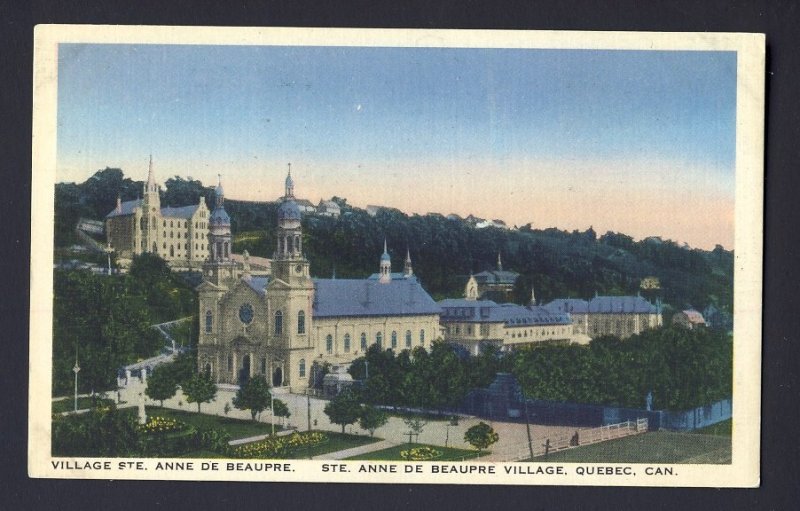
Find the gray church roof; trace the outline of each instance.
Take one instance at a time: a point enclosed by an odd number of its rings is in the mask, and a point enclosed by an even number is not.
[[[141,199],[136,199],[134,200],[126,201],[121,203],[121,207],[119,211],[115,208],[105,216],[108,218],[119,216],[123,216],[133,214],[135,208],[140,207],[141,203]]]
[[[318,318],[331,317],[396,316],[407,315],[439,314],[441,310],[437,304],[421,286],[414,277],[383,284],[376,280],[344,279],[314,279],[314,292],[313,316]],[[244,282],[262,297],[265,293],[265,288],[269,281],[269,277],[252,277]]]
[[[200,205],[195,205],[186,206],[180,207],[166,207],[161,209],[161,217],[179,218],[190,219],[197,210]]]
[[[249,287],[250,287],[257,293],[261,296],[264,296],[264,291],[266,286],[269,281],[269,277],[258,277],[254,276],[244,280]]]
[[[190,219],[200,205],[189,205],[191,206],[175,207],[166,207],[161,209],[161,217]],[[134,209],[141,206],[142,200],[140,199],[122,202],[119,212],[115,207],[110,213],[106,215],[106,218],[129,215],[133,214]]]
[[[499,304],[490,300],[445,299],[439,302],[442,312],[441,320],[446,321],[481,323],[503,323],[508,326],[571,324],[571,319],[568,313],[552,312],[542,306],[525,306],[509,303]]]
[[[412,275],[413,276],[406,277],[405,273],[401,272],[391,272],[390,274],[391,280],[403,280],[412,279],[416,280],[416,277]],[[379,280],[382,274],[378,273],[373,273],[367,278],[370,280]]]
[[[314,279],[315,294],[313,308],[315,317],[340,317],[386,316],[439,314],[441,310],[437,304],[415,279],[395,280],[386,284],[367,279]]]
[[[644,298],[640,296],[598,296],[588,301],[577,299],[556,299],[543,306],[552,312],[589,313],[601,314],[606,313],[647,313],[654,314],[658,312],[657,307],[649,302]]]

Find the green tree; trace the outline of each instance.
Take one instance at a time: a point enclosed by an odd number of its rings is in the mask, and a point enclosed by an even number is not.
[[[186,397],[187,402],[192,403],[196,402],[198,407],[198,413],[200,412],[202,403],[210,402],[214,400],[217,392],[217,387],[209,375],[202,373],[196,373],[187,381],[183,383],[182,388],[183,392]]]
[[[270,387],[263,375],[256,375],[250,379],[240,387],[233,399],[232,402],[235,407],[242,410],[250,410],[252,420],[255,421],[262,411],[269,408],[271,399]]]
[[[427,424],[427,421],[421,418],[422,417],[413,416],[403,419],[403,421],[409,429],[409,442],[412,443],[412,437],[416,437],[417,439],[424,429]]]
[[[495,432],[491,426],[481,421],[480,423],[469,428],[464,435],[464,441],[475,447],[480,452],[499,440],[499,435]]]
[[[160,401],[162,408],[164,400],[171,398],[176,394],[178,385],[170,372],[169,368],[165,366],[157,366],[152,373],[147,379],[147,386],[145,390],[145,394],[152,399]]]
[[[354,393],[348,390],[345,390],[325,405],[324,412],[329,418],[331,423],[341,425],[343,434],[345,431],[345,427],[356,422],[362,414],[361,405],[358,401]]]
[[[282,418],[285,427],[285,420],[289,418],[291,414],[287,404],[283,401],[279,399],[274,399],[272,411],[274,416]]]
[[[367,405],[368,406],[363,407],[359,421],[359,426],[363,429],[369,431],[371,437],[374,435],[375,430],[385,425],[388,421],[389,417],[384,411],[376,407]]]
[[[129,457],[138,455],[138,444],[139,438],[136,422],[132,414],[120,413],[113,404],[109,407],[94,408],[86,414],[54,417],[52,427],[52,455],[57,456],[76,456]]]

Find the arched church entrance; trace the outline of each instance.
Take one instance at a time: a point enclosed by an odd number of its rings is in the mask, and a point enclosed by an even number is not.
[[[244,355],[242,363],[242,368],[240,369],[239,376],[238,380],[240,385],[246,384],[250,377],[250,355]]]
[[[276,367],[273,372],[272,386],[275,387],[282,386],[283,382],[283,378],[282,369],[281,367]]]

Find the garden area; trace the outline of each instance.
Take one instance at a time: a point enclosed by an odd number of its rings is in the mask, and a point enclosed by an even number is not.
[[[280,436],[268,436],[258,441],[237,445],[229,445],[230,440],[269,435],[272,431],[272,424],[156,407],[146,407],[147,419],[145,424],[138,424],[136,408],[117,409],[112,401],[93,408],[89,412],[77,415],[53,415],[52,450],[54,456],[158,457],[270,459],[303,459],[380,441],[379,438],[320,431],[298,432]],[[276,434],[283,429],[275,425]]]
[[[165,408],[147,406],[146,410],[148,416],[157,416],[177,420],[187,424],[197,429],[210,429],[218,431],[227,435],[234,440],[272,433],[272,427],[271,423],[256,422],[248,420],[231,418],[213,415],[201,414],[194,412],[176,410]],[[274,428],[276,433],[282,429],[277,423]]]
[[[77,409],[79,410],[88,409],[100,405],[105,406],[109,406],[113,401],[109,399],[101,399],[97,397],[78,397]],[[66,398],[52,402],[52,413],[54,414],[74,411],[75,407],[75,403],[73,398]]]

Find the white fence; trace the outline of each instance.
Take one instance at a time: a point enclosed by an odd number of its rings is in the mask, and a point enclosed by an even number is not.
[[[531,458],[531,451],[535,457],[567,449],[620,438],[646,432],[648,428],[648,420],[645,418],[583,430],[578,430],[574,435],[566,435],[553,438],[537,439],[532,440],[532,450],[527,442],[510,447],[500,452],[493,452],[491,458],[495,461],[501,461],[505,462],[525,460]]]

